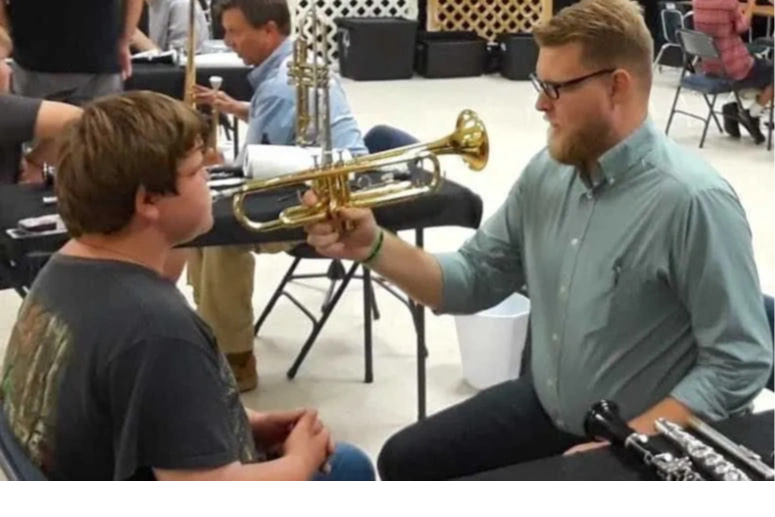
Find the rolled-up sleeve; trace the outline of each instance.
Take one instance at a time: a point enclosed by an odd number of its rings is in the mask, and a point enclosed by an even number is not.
[[[514,186],[503,204],[457,252],[434,255],[441,268],[443,281],[441,306],[437,309],[436,313],[459,314],[470,314],[492,307],[519,289],[524,283],[522,252],[522,202],[524,183],[521,179]]]
[[[766,384],[772,365],[772,339],[763,306],[763,300],[752,248],[751,232],[743,209],[733,192],[719,187],[695,193],[677,219],[678,225],[674,234],[675,281],[679,295],[690,315],[692,329],[698,348],[695,365],[672,391],[671,396],[687,406],[695,413],[711,420],[724,419],[746,408]]]

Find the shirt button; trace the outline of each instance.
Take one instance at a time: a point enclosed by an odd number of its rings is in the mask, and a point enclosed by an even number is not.
[[[546,380],[546,385],[550,388],[552,388],[554,386],[554,382],[552,378]]]
[[[571,246],[576,247],[579,243],[579,239],[577,238],[573,238],[571,241]]]
[[[559,290],[559,295],[561,299],[564,299],[567,292],[567,290],[565,286],[561,286]]]
[[[553,334],[552,337],[552,339],[556,344],[559,340],[559,338],[557,334]]]
[[[556,419],[556,423],[555,421],[557,427],[562,428],[564,425],[564,421],[561,419],[560,418]]]

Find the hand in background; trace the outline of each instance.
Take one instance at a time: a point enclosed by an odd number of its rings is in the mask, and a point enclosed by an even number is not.
[[[45,180],[42,166],[31,162],[26,159],[22,159],[22,167],[18,182],[20,184],[42,184]]]
[[[237,114],[237,107],[240,103],[221,90],[217,91],[200,85],[195,85],[194,92],[194,99],[197,105],[202,105],[215,106],[221,113],[233,115]]]

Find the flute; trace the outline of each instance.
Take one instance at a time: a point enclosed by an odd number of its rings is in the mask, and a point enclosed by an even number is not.
[[[775,471],[762,461],[760,456],[752,451],[741,445],[735,443],[697,417],[692,415],[688,422],[690,427],[705,439],[709,441],[719,448],[724,450],[742,463],[761,476],[766,480],[771,480],[775,479]]]

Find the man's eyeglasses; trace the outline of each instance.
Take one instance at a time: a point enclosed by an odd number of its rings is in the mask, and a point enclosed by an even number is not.
[[[555,100],[559,99],[561,89],[576,85],[594,77],[605,74],[613,73],[616,69],[606,69],[595,72],[573,79],[561,82],[555,82],[543,81],[536,76],[534,72],[530,74],[530,79],[537,92],[546,94],[550,99]]]

